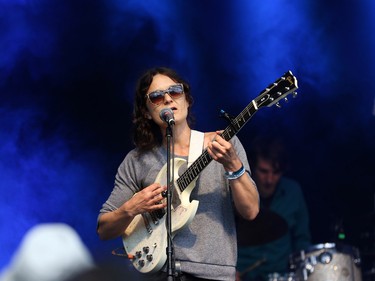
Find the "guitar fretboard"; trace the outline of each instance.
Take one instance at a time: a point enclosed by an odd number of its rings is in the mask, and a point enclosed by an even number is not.
[[[204,151],[193,163],[177,180],[177,184],[181,192],[186,189],[189,185],[211,161],[213,159],[205,149]],[[239,131],[250,119],[255,113],[258,109],[254,106],[254,102],[251,102],[237,117],[232,119],[229,126],[228,125],[221,135],[227,142],[236,135]]]

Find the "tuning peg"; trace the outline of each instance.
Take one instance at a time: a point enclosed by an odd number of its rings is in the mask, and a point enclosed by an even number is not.
[[[275,107],[281,108],[282,107],[278,101],[275,105],[277,106]]]
[[[284,100],[287,104],[288,102],[288,98],[286,97],[285,96]]]
[[[297,92],[293,92],[292,97],[295,98],[297,97],[298,93]]]

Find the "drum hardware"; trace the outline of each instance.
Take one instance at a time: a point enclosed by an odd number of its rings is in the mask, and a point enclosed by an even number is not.
[[[308,280],[308,276],[310,276],[314,271],[315,266],[316,264],[316,260],[315,258],[311,258],[310,261],[304,264],[303,273],[303,279],[304,281]]]
[[[299,281],[299,280],[295,278],[295,273],[293,272],[282,274],[275,272],[267,275],[267,281]]]
[[[333,257],[331,253],[329,252],[325,252],[321,253],[318,257],[319,261],[324,264],[329,264],[332,260]]]
[[[302,275],[303,281],[304,281],[308,280],[308,276],[310,276],[314,271],[315,266],[317,263],[316,257],[314,256],[313,256],[306,258],[303,250],[301,253],[302,258],[303,256],[303,261],[300,267],[302,267]]]
[[[304,281],[308,280],[308,276],[314,272],[314,266],[317,264],[316,259],[314,256],[306,258],[304,249],[300,252],[300,256],[301,260],[298,264],[299,265],[295,265],[293,261],[291,264],[291,268],[294,272],[295,271],[300,268],[302,276],[302,280]]]

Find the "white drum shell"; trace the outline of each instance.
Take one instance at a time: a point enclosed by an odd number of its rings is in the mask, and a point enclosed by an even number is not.
[[[362,276],[361,272],[359,251],[354,247],[346,245],[337,245],[334,243],[327,243],[315,245],[308,249],[295,254],[291,258],[291,265],[294,269],[298,280],[315,281],[362,281]]]

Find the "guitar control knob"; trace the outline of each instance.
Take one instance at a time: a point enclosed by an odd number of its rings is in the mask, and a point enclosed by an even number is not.
[[[143,252],[147,254],[148,252],[149,254],[149,248],[150,247],[147,246],[143,247]]]
[[[139,260],[138,263],[139,266],[142,267],[145,265],[145,261],[142,259],[143,260]]]
[[[148,255],[146,257],[148,261],[152,261],[153,259],[153,258],[152,254]]]
[[[140,258],[142,256],[142,252],[140,251],[136,251],[135,256],[136,258]]]

